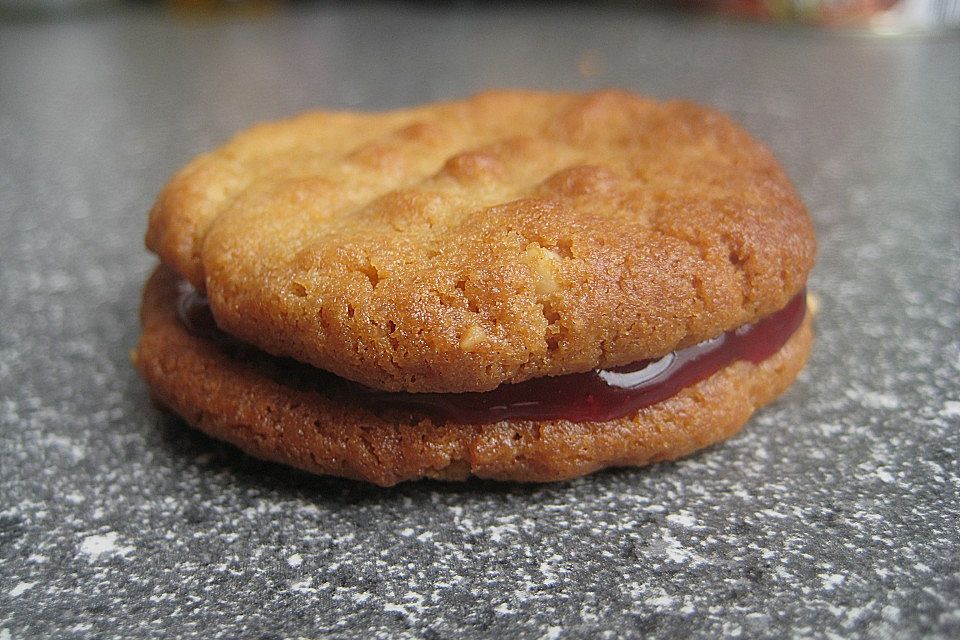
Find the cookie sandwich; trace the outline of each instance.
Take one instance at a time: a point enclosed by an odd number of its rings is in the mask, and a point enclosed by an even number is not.
[[[141,317],[144,332],[133,358],[156,400],[194,426],[255,456],[312,471],[388,485],[419,478],[549,481],[571,478],[609,466],[636,466],[680,457],[734,435],[756,409],[781,395],[802,368],[813,340],[804,287],[816,252],[811,222],[797,193],[773,155],[724,115],[686,102],[660,103],[615,90],[584,95],[507,91],[387,113],[315,112],[246,130],[222,147],[193,160],[172,178],[151,210],[146,244],[162,261],[145,286]]]

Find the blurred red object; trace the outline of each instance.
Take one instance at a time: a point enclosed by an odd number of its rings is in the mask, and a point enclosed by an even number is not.
[[[851,25],[866,25],[879,15],[889,11],[899,0],[694,0],[685,4],[689,6],[714,12],[723,15],[734,16],[774,22],[797,22],[824,25],[844,26]]]

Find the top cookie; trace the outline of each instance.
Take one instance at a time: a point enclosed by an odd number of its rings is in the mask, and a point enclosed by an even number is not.
[[[196,158],[171,180],[152,209],[146,245],[209,296],[216,320],[224,330],[271,353],[289,356],[370,386],[390,390],[455,392],[489,390],[502,383],[626,364],[704,340],[778,310],[803,287],[815,253],[811,221],[791,184],[772,155],[723,115],[688,103],[658,103],[621,92],[610,91],[586,95],[516,92],[488,92],[467,100],[381,114],[317,112],[251,129],[214,152]]]

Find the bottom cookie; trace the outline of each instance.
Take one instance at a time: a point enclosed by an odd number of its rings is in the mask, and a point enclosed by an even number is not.
[[[569,479],[607,467],[638,466],[681,457],[725,439],[737,432],[757,408],[780,396],[802,369],[813,341],[809,311],[799,328],[777,353],[757,364],[739,360],[671,397],[624,417],[603,422],[508,420],[487,424],[440,423],[399,410],[365,407],[362,399],[343,391],[345,387],[335,377],[293,362],[190,332],[178,318],[179,276],[161,265],[146,284],[141,314],[143,333],[133,361],[150,386],[153,396],[194,426],[257,457],[286,464],[315,473],[358,479],[385,486],[420,478],[462,480],[472,476],[506,481],[543,482]]]

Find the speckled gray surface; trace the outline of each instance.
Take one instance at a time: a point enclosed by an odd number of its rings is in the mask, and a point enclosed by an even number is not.
[[[87,18],[76,22],[0,24],[0,603],[0,640],[42,637],[335,637],[943,637],[960,637],[960,468],[960,108],[960,38],[887,40],[614,12],[529,10],[453,11],[430,5],[409,8],[313,8],[252,21],[171,22],[151,12]],[[616,471],[550,487],[414,484],[388,490],[308,476],[251,460],[155,411],[126,357],[136,339],[138,295],[153,260],[140,248],[146,208],[177,165],[246,124],[316,106],[382,108],[468,93],[492,85],[586,88],[616,84],[659,97],[686,96],[730,111],[782,158],[815,216],[821,248],[812,286],[822,302],[816,349],[806,373],[779,403],[761,412],[740,437],[688,460],[639,471]]]

